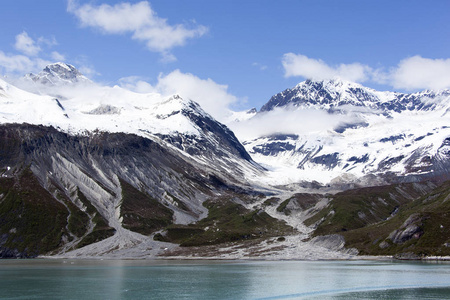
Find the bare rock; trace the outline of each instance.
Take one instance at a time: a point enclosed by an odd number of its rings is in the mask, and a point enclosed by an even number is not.
[[[399,229],[392,231],[388,237],[393,243],[397,244],[401,244],[413,238],[419,239],[423,234],[422,223],[424,218],[418,214],[412,214],[402,225]],[[381,243],[380,246],[381,248]]]

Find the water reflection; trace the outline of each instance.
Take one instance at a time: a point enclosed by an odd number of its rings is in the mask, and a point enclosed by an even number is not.
[[[447,298],[450,294],[450,264],[405,263],[389,262],[326,261],[238,262],[190,261],[138,261],[116,260],[107,261],[65,260],[37,260],[33,261],[0,261],[0,299],[201,299],[300,299],[304,298],[323,299],[400,299],[406,294],[408,299],[436,298]]]

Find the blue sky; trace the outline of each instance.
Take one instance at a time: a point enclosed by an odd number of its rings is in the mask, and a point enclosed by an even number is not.
[[[109,85],[117,84],[142,92],[151,91],[180,92],[191,90],[189,97],[209,97],[232,109],[260,108],[271,96],[308,78],[321,79],[340,77],[382,90],[413,91],[431,88],[437,89],[450,88],[450,1],[382,1],[282,0],[278,1],[256,0],[213,0],[93,1],[50,1],[16,0],[3,2],[0,14],[0,73],[10,78],[30,72],[37,72],[48,62],[63,61],[74,65],[96,82]]]

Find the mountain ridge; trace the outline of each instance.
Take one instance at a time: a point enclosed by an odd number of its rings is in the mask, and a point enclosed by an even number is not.
[[[275,95],[265,104],[261,107],[260,112],[264,112],[272,110],[276,107],[283,107],[289,105],[296,107],[319,107],[330,111],[346,105],[365,107],[372,109],[378,109],[384,112],[394,111],[399,112],[407,110],[420,110],[433,108],[433,105],[420,100],[426,97],[432,99],[442,96],[446,97],[450,96],[450,90],[432,91],[427,90],[420,92],[408,94],[396,92],[382,92],[369,88],[363,86],[359,84],[343,80],[333,79],[331,80],[321,80],[319,81],[307,80],[298,84],[294,87],[283,91]]]
[[[86,90],[87,94],[76,95],[70,99],[59,99],[51,96],[39,95],[26,92],[0,80],[0,87],[4,94],[0,99],[0,123],[20,123],[24,122],[37,125],[52,126],[62,131],[76,135],[99,131],[103,132],[129,133],[160,141],[174,147],[187,156],[196,156],[200,159],[201,153],[195,148],[202,145],[203,153],[209,152],[209,159],[236,156],[236,160],[246,161],[257,168],[235,136],[226,126],[217,122],[196,103],[191,100],[186,100],[176,95],[169,97],[163,97],[157,94],[140,94],[131,92],[118,87],[100,87],[92,86]]]
[[[261,124],[273,123],[276,130],[243,141],[244,146],[256,161],[270,170],[274,170],[272,177],[277,178],[278,184],[286,184],[317,181],[324,185],[335,184],[356,183],[363,186],[375,177],[377,184],[395,182],[399,180],[417,180],[421,178],[444,175],[448,177],[449,163],[447,140],[450,136],[449,126],[450,90],[434,91],[426,91],[410,94],[387,92],[379,92],[356,83],[340,80],[332,80],[316,81],[308,80],[273,96],[253,118]],[[308,129],[303,130],[302,118],[308,120],[312,125],[306,124]],[[283,115],[289,118],[289,124],[280,119]],[[280,174],[285,174],[286,180],[280,180]],[[277,126],[276,121],[288,126]]]

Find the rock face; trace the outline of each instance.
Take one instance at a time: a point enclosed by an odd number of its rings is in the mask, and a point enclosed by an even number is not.
[[[358,250],[354,248],[345,249],[345,240],[343,236],[336,234],[331,234],[333,235],[319,236],[315,237],[310,241],[313,245],[321,247],[335,251],[340,251],[347,254],[352,255],[356,255],[358,254]]]
[[[422,227],[423,217],[419,216],[421,215],[417,213],[411,215],[401,226],[398,230],[393,231],[388,237],[394,244],[400,244],[404,243],[409,240],[414,238],[417,239],[423,235],[423,231]]]
[[[60,132],[53,128],[33,125],[1,125],[0,131],[0,228],[2,236],[0,244],[1,255],[18,257],[35,255],[58,249],[63,251],[78,247],[107,237],[125,227],[147,234],[154,232],[172,223],[183,224],[189,223],[206,216],[207,210],[202,204],[205,200],[233,190],[246,190],[240,178],[234,178],[235,172],[226,173],[216,169],[213,163],[205,165],[180,154],[178,148],[168,147],[164,140],[159,142],[135,135],[120,133],[99,133],[82,136],[74,136]],[[25,242],[32,239],[32,230],[26,226],[20,228],[21,218],[27,217],[31,220],[38,219],[39,209],[33,207],[39,197],[40,204],[49,203],[53,208],[48,210],[49,228],[58,227],[57,231],[46,234],[53,240],[51,245]],[[11,206],[25,213],[19,213],[11,220]],[[233,151],[240,158],[240,148]],[[34,203],[27,195],[35,195]],[[39,233],[46,232],[44,227]],[[87,224],[84,228],[79,223]]]

